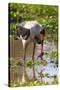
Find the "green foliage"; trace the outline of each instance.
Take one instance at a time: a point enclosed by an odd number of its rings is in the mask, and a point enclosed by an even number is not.
[[[17,24],[14,23],[10,24],[10,30],[11,30],[10,32],[11,36],[16,29],[16,25]]]
[[[58,57],[58,52],[56,51],[52,51],[51,53],[51,57],[54,59]]]
[[[33,81],[28,81],[30,82],[23,82],[25,83],[21,82],[12,82],[10,83],[10,87],[16,87],[29,86],[37,86],[44,85],[48,85],[48,82],[44,83],[46,82]]]
[[[21,62],[17,62],[16,65],[19,66],[23,66],[23,63]]]
[[[33,61],[34,60],[30,60],[26,62],[26,66],[30,68],[32,68],[34,64]]]
[[[37,81],[33,81],[23,82],[17,82],[13,81],[15,82],[11,81],[10,83],[10,87],[17,87],[30,86],[36,86],[45,85],[49,85],[49,83],[47,82],[42,82],[35,80]],[[50,84],[50,85],[52,84],[56,85],[54,84],[58,84],[58,78],[56,76],[54,79]]]
[[[53,79],[52,84],[58,84],[59,82],[58,81],[58,77],[56,76],[54,76],[54,81]]]
[[[43,64],[45,66],[47,64],[46,60],[42,60],[42,64],[40,60],[38,61],[34,61],[34,62],[33,64],[33,60],[30,60],[26,62],[26,66],[30,68],[34,67],[32,66],[34,65],[38,65]]]
[[[40,61],[37,61],[37,64],[40,65]]]
[[[48,77],[50,75],[47,73],[46,72],[45,77]]]
[[[11,31],[16,30],[16,23],[19,23],[23,21],[34,20],[36,20],[44,26],[46,30],[46,33],[48,33],[52,32],[53,34],[53,38],[56,42],[57,41],[57,37],[58,27],[58,7],[56,6],[52,6],[48,5],[50,6],[46,5],[40,5],[26,4],[11,3],[9,4],[10,10],[9,9],[10,23],[10,32],[13,32]]]
[[[46,60],[42,60],[42,62],[41,64],[41,59],[39,62],[38,60],[36,64],[38,65],[43,64],[45,66],[47,64]]]

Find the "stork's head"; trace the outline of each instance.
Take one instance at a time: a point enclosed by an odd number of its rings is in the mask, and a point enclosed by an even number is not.
[[[44,41],[45,33],[45,29],[43,28],[40,33],[40,39],[42,43]]]
[[[35,39],[38,44],[42,44],[44,40],[45,34],[45,29],[43,27],[40,31],[39,35],[34,37],[36,38]]]

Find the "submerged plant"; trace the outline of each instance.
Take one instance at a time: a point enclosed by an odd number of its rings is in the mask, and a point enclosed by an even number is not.
[[[26,62],[26,66],[30,68],[32,68],[33,67],[35,63],[33,63],[33,60],[30,60]]]

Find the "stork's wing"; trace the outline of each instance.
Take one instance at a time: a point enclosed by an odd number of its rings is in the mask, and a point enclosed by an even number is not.
[[[23,39],[27,40],[30,35],[30,30],[25,28],[21,26],[20,27],[20,34],[23,38]]]

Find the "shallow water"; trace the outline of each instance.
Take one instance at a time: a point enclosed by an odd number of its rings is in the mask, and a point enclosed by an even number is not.
[[[39,73],[41,72],[42,69],[42,81],[46,82],[50,82],[48,83],[52,82],[52,81],[54,78],[54,76],[58,76],[58,70],[59,72],[58,68],[55,63],[51,63],[51,58],[53,61],[53,59],[50,55],[52,51],[57,51],[56,46],[55,48],[54,42],[45,42],[43,48],[45,54],[47,52],[48,53],[47,57],[44,53],[43,57],[43,61],[44,60],[48,63],[45,65],[40,65],[42,64],[38,65],[35,65],[35,74],[38,81],[41,81],[41,77]],[[15,64],[17,64],[18,61],[19,63],[19,61],[23,63],[23,53],[22,42],[18,40],[19,41],[15,41],[12,37],[10,40],[10,54],[11,64],[12,62],[10,69],[10,79],[13,81],[21,81],[23,70],[23,66],[19,66]],[[28,47],[27,49],[26,60],[30,60],[32,55],[33,43],[31,43]],[[36,46],[35,55],[35,60],[36,62],[40,61],[40,59],[39,57],[37,61],[37,57],[40,53],[40,45],[37,44]],[[29,78],[30,79],[34,78],[33,77],[33,73],[32,68],[28,68],[27,66],[26,71],[27,75]],[[49,76],[45,76],[46,72],[48,75]]]

